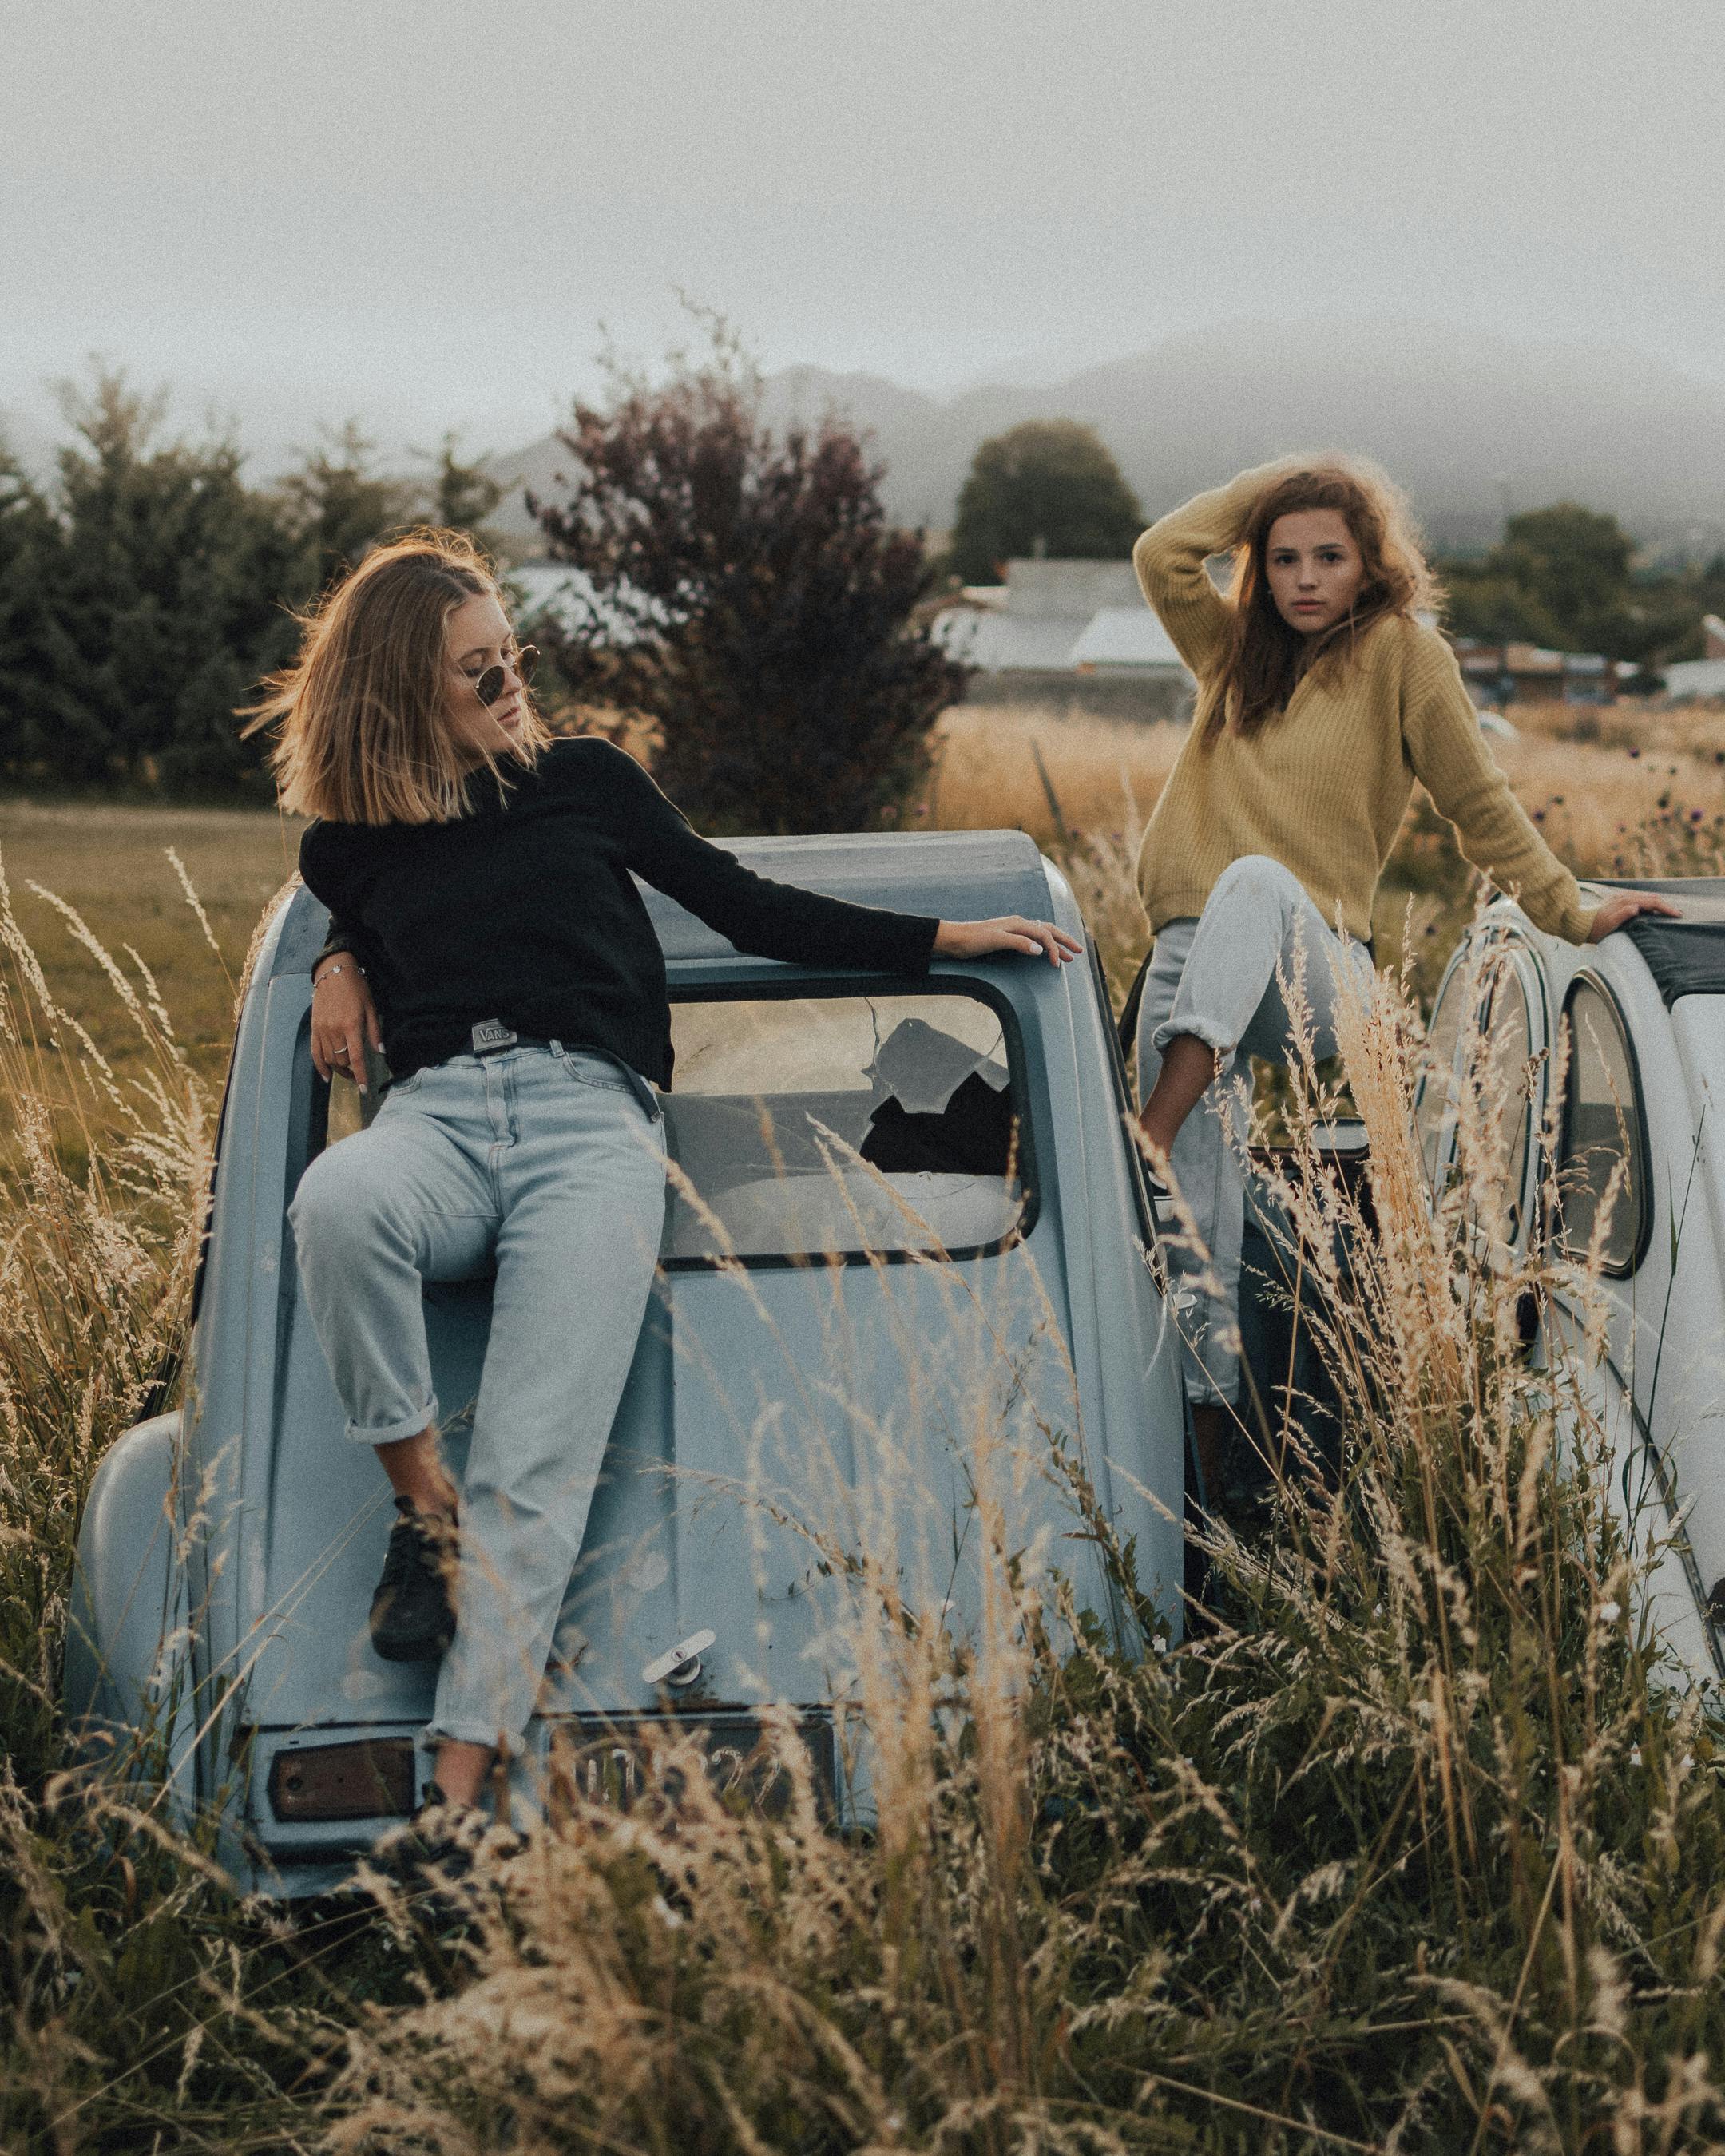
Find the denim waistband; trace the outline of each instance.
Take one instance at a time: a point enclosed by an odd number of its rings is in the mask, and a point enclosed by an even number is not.
[[[542,1051],[558,1058],[578,1055],[592,1056],[613,1066],[624,1077],[649,1121],[660,1121],[663,1111],[657,1092],[645,1077],[624,1058],[610,1049],[591,1044],[517,1036],[507,1044],[481,1053],[466,1050],[445,1060],[446,1065],[468,1061],[478,1065],[511,1056],[522,1050]]]

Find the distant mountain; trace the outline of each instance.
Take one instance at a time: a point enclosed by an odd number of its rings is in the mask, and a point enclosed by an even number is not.
[[[1041,387],[986,386],[940,401],[874,376],[798,366],[768,379],[767,414],[778,425],[835,411],[870,432],[887,472],[882,492],[899,521],[946,529],[973,451],[982,440],[1026,418],[1072,417],[1096,426],[1152,516],[1242,468],[1291,449],[1339,448],[1376,457],[1409,491],[1433,537],[1447,546],[1480,546],[1496,537],[1506,512],[1569,498],[1615,514],[1646,544],[1678,552],[1725,549],[1725,389],[1622,349],[1527,343],[1426,324],[1384,321],[1352,324],[1241,325],[1183,336]],[[553,436],[493,466],[498,475],[548,492],[567,458]],[[512,525],[530,530],[512,495]]]

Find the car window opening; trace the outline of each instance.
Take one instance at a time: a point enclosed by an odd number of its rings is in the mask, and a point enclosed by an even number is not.
[[[1489,1061],[1486,1075],[1486,1111],[1497,1117],[1495,1170],[1501,1179],[1502,1204],[1501,1230],[1507,1240],[1513,1243],[1521,1229],[1522,1196],[1530,1144],[1532,1106],[1529,1082],[1532,1034],[1528,1002],[1523,985],[1506,959],[1492,985],[1486,1027]]]
[[[1571,1029],[1570,1065],[1563,1109],[1558,1167],[1561,1243],[1568,1255],[1585,1261],[1602,1211],[1610,1209],[1599,1255],[1604,1273],[1621,1276],[1635,1270],[1643,1239],[1645,1197],[1635,1082],[1622,1023],[1606,993],[1585,977],[1574,988],[1567,1014]]]
[[[683,1003],[672,1006],[678,1083],[665,1103],[671,1157],[699,1195],[699,1205],[673,1188],[665,1253],[670,1261],[711,1260],[723,1246],[715,1220],[736,1256],[765,1260],[996,1247],[1021,1226],[1027,1195],[1010,1052],[999,1015],[977,995],[947,993],[819,997]]]

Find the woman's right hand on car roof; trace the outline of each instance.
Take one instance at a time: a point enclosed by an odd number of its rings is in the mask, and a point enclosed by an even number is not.
[[[1014,916],[975,921],[940,921],[932,949],[942,955],[975,957],[997,952],[1012,952],[1045,956],[1057,967],[1080,955],[1085,947],[1079,940],[1049,922]]]
[[[338,951],[320,965],[313,978],[311,1046],[314,1065],[319,1076],[326,1081],[337,1072],[351,1076],[362,1092],[366,1091],[366,1050],[381,1048],[381,1032],[375,1006],[362,971],[352,953]]]
[[[1681,909],[1668,898],[1653,892],[1625,891],[1611,892],[1599,905],[1594,916],[1587,937],[1588,943],[1597,943],[1632,919],[1644,914],[1682,918]]]

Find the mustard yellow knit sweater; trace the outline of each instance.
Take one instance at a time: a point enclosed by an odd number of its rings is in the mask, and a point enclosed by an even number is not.
[[[1134,547],[1133,562],[1145,595],[1199,684],[1199,711],[1150,819],[1139,860],[1138,887],[1153,930],[1174,918],[1199,914],[1218,876],[1236,858],[1262,854],[1281,861],[1297,876],[1328,924],[1340,917],[1355,937],[1369,937],[1375,890],[1418,778],[1457,830],[1463,852],[1545,931],[1584,942],[1593,917],[1572,875],[1546,847],[1488,752],[1453,653],[1438,634],[1400,618],[1383,619],[1363,636],[1340,680],[1301,680],[1284,712],[1248,737],[1229,731],[1207,746],[1202,721],[1227,644],[1230,610],[1206,574],[1205,558],[1231,550],[1261,489],[1281,467],[1245,473],[1225,487],[1199,495],[1147,530]]]

